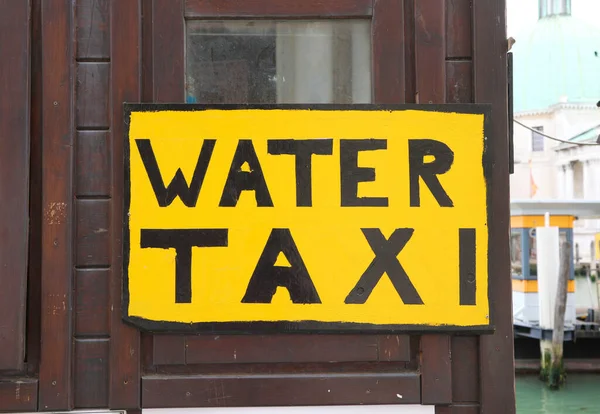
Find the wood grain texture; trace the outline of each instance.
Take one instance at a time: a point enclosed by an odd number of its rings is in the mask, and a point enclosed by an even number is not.
[[[512,290],[510,278],[505,277],[510,273],[509,238],[510,219],[509,200],[509,181],[507,107],[507,73],[506,56],[507,50],[506,31],[505,0],[485,0],[473,2],[474,83],[474,102],[489,103],[493,106],[488,143],[493,165],[491,175],[492,191],[489,197],[492,220],[489,224],[490,237],[489,274],[489,290],[490,294],[491,322],[496,328],[494,335],[485,335],[480,338],[480,368],[481,406],[482,412],[493,414],[515,414],[513,333],[511,300]]]
[[[0,380],[0,410],[4,412],[33,412],[37,411],[38,380],[33,378],[15,378],[13,379],[6,379]]]
[[[372,374],[399,373],[415,373],[419,370],[406,368],[407,362],[347,362],[287,362],[267,363],[211,364],[177,365],[162,365],[152,366],[150,370],[144,369],[144,375],[150,375],[155,374],[167,377],[176,377],[182,375],[260,375],[264,374],[292,376],[294,375],[315,374],[354,373]]]
[[[109,0],[77,0],[76,5],[76,57],[80,60],[84,59],[89,60],[108,60],[110,56],[110,23]]]
[[[404,72],[405,82],[405,103],[416,103],[416,89],[415,56],[415,14],[414,9],[415,7],[414,0],[404,0],[404,44],[405,66]]]
[[[156,373],[158,367],[154,365],[154,353],[153,349],[154,341],[154,335],[150,333],[145,332],[141,332],[140,335],[141,370],[145,373],[149,374]]]
[[[184,48],[184,20],[183,16],[184,0],[152,0],[153,4],[152,15],[161,17],[153,20],[152,42],[153,46],[152,57],[153,89],[153,102],[184,102],[185,88],[184,75],[185,71]]]
[[[27,331],[26,335],[27,347],[27,371],[29,375],[37,375],[39,368],[41,342],[40,338],[41,322],[41,297],[42,285],[41,281],[42,263],[41,257],[42,198],[42,179],[43,175],[42,156],[42,72],[41,68],[42,52],[41,0],[31,0],[31,23],[32,27],[31,36],[31,109],[30,152],[30,205],[29,209],[30,219],[29,260],[27,296]],[[36,394],[36,407],[37,405],[37,392]]]
[[[406,335],[383,335],[378,337],[378,360],[390,362],[393,361],[400,361],[409,362],[411,359],[411,345],[410,336]]]
[[[446,83],[445,66],[445,0],[415,0],[415,45],[416,87],[418,98],[418,103],[424,104],[441,103],[445,102]]]
[[[42,276],[41,355],[39,378],[39,410],[68,410],[72,408],[71,341],[72,321],[73,221],[73,192],[74,98],[74,13],[72,0],[42,0],[42,15],[43,119],[43,173]]]
[[[422,403],[430,405],[437,404],[448,404],[452,402],[452,372],[450,340],[451,337],[447,335],[423,335],[421,338],[421,359],[420,364],[422,396]]]
[[[76,122],[77,128],[94,129],[108,129],[109,125],[109,85],[110,63],[87,62],[77,64],[77,70],[76,95],[77,99],[76,112]]]
[[[405,363],[405,369],[411,370],[418,371],[420,364],[420,337],[415,335],[409,336],[410,348],[410,361]]]
[[[6,0],[1,0],[0,5],[0,39],[9,39],[0,41],[0,83],[2,90],[0,97],[0,135],[2,139],[2,149],[0,157],[0,234],[4,242],[0,248],[0,339],[0,370],[13,370],[18,371],[23,368],[25,349],[25,330],[28,260],[30,148],[30,78],[30,2],[23,0],[17,3]]]
[[[418,404],[421,399],[418,373],[360,374],[339,373],[335,374],[258,375],[248,376],[231,375],[179,376],[171,378],[160,376],[145,376],[142,381],[142,396],[144,408],[206,407],[316,405],[390,404]]]
[[[111,234],[109,230],[110,216],[110,200],[100,200],[76,200],[77,221],[76,238],[77,243],[76,250],[76,265],[80,267],[93,266],[107,266],[111,263],[110,254]]]
[[[75,271],[75,325],[74,332],[75,336],[80,338],[86,336],[105,336],[109,335],[109,314],[108,310],[109,298],[109,285],[110,269],[79,269]]]
[[[256,336],[187,336],[186,351],[185,363],[190,364],[223,363],[227,364],[244,363],[317,362],[390,361],[407,361],[411,358],[408,337],[395,335],[385,336],[363,335],[323,335],[318,337],[306,335],[258,335]],[[155,354],[157,349],[155,340]]]
[[[74,344],[74,405],[75,409],[104,408],[108,406],[108,366],[107,362],[109,358],[109,339],[75,339]]]
[[[472,61],[446,61],[446,101],[449,103],[469,103],[473,102],[472,67]]]
[[[479,337],[457,336],[451,338],[452,398],[454,404],[475,403],[479,402]],[[447,34],[447,55],[471,56],[471,0],[447,0]],[[472,64],[471,60],[451,61],[446,61],[446,100],[450,103],[473,103]],[[479,413],[479,405],[456,405],[438,412],[445,413]],[[455,26],[459,25],[466,25],[469,30]],[[468,46],[468,51],[464,49]]]
[[[452,360],[451,364],[452,376],[452,399],[454,403],[475,403],[479,401],[479,337],[471,337],[455,336],[451,338],[451,350]],[[472,61],[446,61],[446,84],[447,88],[446,97],[448,103],[468,103],[473,102]],[[479,405],[472,406],[455,406],[447,408],[446,413],[474,413],[479,411]],[[452,10],[453,13],[466,13],[470,14],[470,7],[457,7],[457,0]],[[464,21],[465,17],[454,16],[454,20]],[[447,12],[450,13],[450,7]]]
[[[395,104],[404,103],[405,97],[405,80],[404,21],[404,4],[405,0],[374,0],[374,7],[372,25],[373,78],[374,82],[373,102],[380,104]]]
[[[80,197],[89,197],[110,196],[111,165],[110,152],[110,133],[107,131],[78,131],[77,135],[76,150],[76,194]]]
[[[472,57],[472,27],[471,14],[472,0],[446,0],[446,58],[450,59],[463,58],[468,58]]]
[[[182,365],[186,364],[186,337],[181,335],[152,335],[153,343],[153,357],[152,361],[153,365],[176,365],[180,364]],[[216,364],[219,361],[215,361]]]
[[[471,405],[454,404],[450,406],[436,406],[435,414],[480,414],[480,406],[475,404]]]
[[[452,338],[452,393],[453,401],[460,403],[479,402],[479,385],[480,381],[479,372],[479,337],[466,337],[458,336]]]
[[[185,93],[185,86],[184,75],[185,71],[184,48],[184,0],[151,0],[151,7],[149,11],[151,16],[161,16],[160,20],[155,18],[151,27],[143,26],[145,35],[150,35],[152,47],[150,51],[150,56],[143,56],[144,65],[149,65],[149,72],[144,74],[146,81],[145,86],[151,87],[150,93],[145,92],[145,96],[155,102],[183,102]],[[147,350],[153,354],[147,357],[153,365],[172,364],[185,364],[185,337],[181,336],[162,335],[149,338],[150,343]]]
[[[142,102],[151,102],[153,95],[153,72],[152,74],[153,62],[152,56],[153,46],[152,40],[153,26],[152,20],[153,14],[153,4],[152,0],[142,0],[141,7],[142,18],[141,25],[141,35],[143,40],[141,45],[142,51],[141,57],[142,89],[141,94],[142,98]]]
[[[111,193],[114,198],[111,204],[111,220],[110,224],[111,242],[111,260],[110,299],[111,312],[110,373],[109,407],[117,409],[140,409],[140,335],[138,331],[122,322],[122,263],[123,183],[124,178],[123,167],[123,102],[139,102],[141,95],[141,59],[140,55],[141,45],[141,5],[139,0],[110,0],[111,23],[111,108],[112,174]]]
[[[415,0],[415,63],[417,104],[445,103],[446,99],[445,54],[445,9],[444,0]],[[446,335],[422,335],[421,340],[421,358],[420,363],[422,395],[422,403],[427,404],[448,404],[452,402],[452,383],[450,337]]]
[[[186,18],[204,19],[209,18],[245,17],[272,18],[324,18],[347,17],[369,17],[372,13],[372,0],[306,0],[302,1],[284,0],[280,1],[246,0],[242,2],[234,0],[185,0],[185,14]]]

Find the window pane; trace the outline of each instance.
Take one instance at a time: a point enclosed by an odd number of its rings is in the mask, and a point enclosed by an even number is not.
[[[522,275],[522,255],[521,234],[521,230],[515,230],[511,232],[510,244],[511,260],[511,267],[513,275]]]
[[[544,137],[536,132],[532,132],[532,151],[538,152],[543,151],[544,151]],[[538,131],[543,133],[544,131],[543,127],[541,126],[537,126],[539,127],[535,127],[531,128],[534,129]]]
[[[371,103],[371,49],[369,20],[274,21],[259,21],[237,20],[233,21],[187,21],[186,66],[186,96],[189,103],[246,103],[263,104],[288,103]]]
[[[529,236],[529,263],[530,269],[529,267],[530,276],[537,276],[537,249],[536,236],[530,229]]]

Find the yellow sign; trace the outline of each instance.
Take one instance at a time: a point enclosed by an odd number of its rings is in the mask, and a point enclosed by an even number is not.
[[[124,318],[140,328],[153,331],[226,332],[455,331],[490,330],[488,291],[488,165],[484,130],[487,106],[348,106],[206,107],[190,105],[130,105],[125,106],[126,129],[124,247]]]
[[[600,260],[600,233],[596,233],[595,236],[594,244],[595,254],[595,258],[596,260]]]

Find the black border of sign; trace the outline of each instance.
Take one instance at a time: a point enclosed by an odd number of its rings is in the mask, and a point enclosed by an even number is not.
[[[463,334],[490,334],[495,332],[491,308],[490,287],[489,278],[492,273],[489,258],[492,252],[493,241],[490,235],[489,224],[493,218],[491,212],[491,204],[493,156],[490,152],[489,137],[492,108],[490,104],[284,104],[261,105],[229,104],[214,105],[171,103],[125,103],[123,104],[124,116],[124,148],[123,241],[122,294],[122,317],[124,322],[143,331],[153,333],[188,334],[256,334],[273,333],[324,334],[419,334],[426,333]],[[241,110],[239,109],[272,110],[331,110],[342,111],[349,110],[372,111],[421,111],[451,113],[478,114],[484,115],[484,146],[482,162],[486,184],[486,194],[488,233],[488,308],[489,324],[469,326],[413,324],[388,325],[342,322],[290,321],[266,322],[262,321],[248,322],[211,322],[187,323],[149,320],[129,315],[128,267],[129,263],[129,216],[131,183],[130,182],[130,150],[129,141],[130,119],[132,112],[184,111],[188,112],[207,110]]]

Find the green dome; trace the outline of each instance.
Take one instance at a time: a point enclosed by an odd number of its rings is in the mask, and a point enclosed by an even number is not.
[[[600,99],[600,29],[592,26],[569,15],[554,15],[539,19],[530,34],[517,39],[513,48],[514,112],[543,110],[552,105],[560,102],[563,96],[570,103],[597,103]]]

